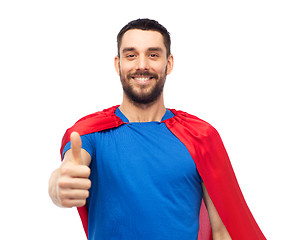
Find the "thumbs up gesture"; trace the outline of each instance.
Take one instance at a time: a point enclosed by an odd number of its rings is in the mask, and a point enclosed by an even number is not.
[[[72,132],[70,137],[71,141],[71,160],[75,163],[79,165],[81,165],[82,161],[81,156],[81,151],[82,151],[81,147],[82,145],[80,135],[76,132]]]
[[[89,179],[90,174],[90,170],[89,166],[91,159],[90,155],[84,150],[80,147],[82,146],[80,135],[76,132],[71,133],[71,149],[66,152],[63,163],[59,169],[55,170],[51,176],[49,184],[49,193],[51,198],[56,205],[63,207],[79,207],[84,206],[89,195],[89,191],[88,191],[91,186],[91,182]]]

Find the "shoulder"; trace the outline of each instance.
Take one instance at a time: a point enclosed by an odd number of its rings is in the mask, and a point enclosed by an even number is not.
[[[206,153],[215,153],[215,152],[225,150],[222,140],[217,130],[209,123],[195,116],[182,111],[170,110],[176,115],[172,118],[172,122],[169,125],[169,129],[171,129],[173,133],[177,134],[179,138],[183,140],[183,143],[187,142],[189,146],[192,142],[195,148],[196,146],[202,150],[199,152]]]
[[[123,124],[122,120],[115,115],[115,112],[118,106],[119,105],[117,105],[95,113],[86,116],[77,121],[75,124],[66,131],[63,137],[61,147],[61,154],[64,147],[70,140],[70,135],[73,131],[78,132],[81,136],[84,135],[100,131],[117,127]]]
[[[203,134],[211,135],[218,134],[217,130],[209,123],[206,121],[196,116],[180,110],[170,109],[169,109],[175,115],[173,119],[180,124],[185,126],[185,127],[195,131],[200,132]]]
[[[75,124],[82,122],[87,121],[94,119],[97,119],[110,117],[115,116],[115,113],[116,109],[120,106],[118,105],[114,106],[113,106],[109,108],[105,109],[101,111],[98,111],[94,113],[87,115],[79,119]]]
[[[117,105],[92,114],[86,116],[77,121],[70,129],[67,130],[72,131],[76,131],[80,133],[80,135],[88,134],[90,133],[108,129],[116,127],[124,123],[122,121],[119,117],[116,116],[115,112],[118,106],[119,105]]]

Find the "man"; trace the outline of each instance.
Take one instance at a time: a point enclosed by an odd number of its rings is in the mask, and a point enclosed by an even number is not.
[[[121,239],[125,240],[144,239],[160,240],[211,239],[229,239],[238,240],[265,239],[253,218],[243,198],[224,147],[216,130],[209,124],[193,116],[183,112],[164,108],[163,89],[167,75],[172,72],[174,60],[170,50],[170,36],[166,29],[156,21],[147,19],[138,19],[127,24],[118,35],[118,54],[115,58],[115,68],[120,77],[123,88],[123,99],[122,104],[88,116],[83,118],[67,131],[63,139],[61,151],[63,162],[60,168],[54,171],[50,177],[49,194],[55,204],[62,207],[78,207],[88,239]],[[210,226],[204,224],[208,213]],[[206,209],[202,205],[203,198]]]

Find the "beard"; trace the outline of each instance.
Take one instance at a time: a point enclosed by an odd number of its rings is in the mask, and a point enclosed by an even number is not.
[[[148,105],[155,102],[161,95],[162,92],[164,87],[166,78],[167,66],[166,67],[165,72],[159,76],[155,73],[152,73],[148,71],[137,71],[133,73],[130,73],[125,76],[121,74],[121,68],[120,71],[120,78],[122,85],[124,91],[127,96],[134,104],[141,105]],[[148,77],[152,79],[153,82],[154,80],[154,85],[150,83],[150,86],[146,85],[141,85],[138,87],[131,83],[133,76]]]

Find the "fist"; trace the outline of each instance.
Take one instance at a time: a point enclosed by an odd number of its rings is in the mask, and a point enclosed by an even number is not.
[[[91,186],[91,181],[89,180],[90,172],[90,168],[86,165],[84,160],[82,156],[84,151],[81,147],[82,145],[80,135],[76,132],[71,133],[71,148],[65,155],[64,162],[58,170],[57,193],[57,197],[59,204],[63,207],[79,207],[84,206],[89,195],[89,189]]]

